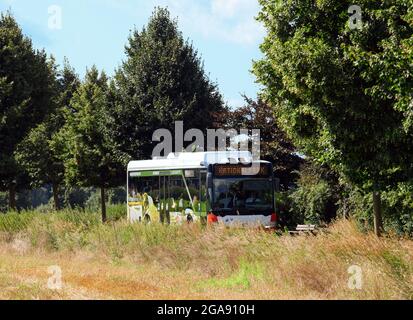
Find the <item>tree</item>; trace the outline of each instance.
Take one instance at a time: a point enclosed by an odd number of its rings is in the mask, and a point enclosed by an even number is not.
[[[152,134],[157,129],[163,128],[173,130],[174,122],[179,120],[184,122],[185,129],[196,128],[203,130],[211,126],[213,122],[213,113],[222,111],[224,107],[223,101],[216,85],[210,82],[203,69],[203,64],[198,56],[197,52],[188,41],[184,41],[183,37],[177,26],[177,21],[171,19],[167,9],[157,8],[154,12],[146,28],[141,31],[135,30],[130,37],[126,50],[127,59],[116,75],[113,90],[117,101],[114,114],[116,127],[112,130],[116,133],[116,139],[124,152],[136,159],[150,158],[153,149]]]
[[[110,128],[112,120],[110,116],[108,98],[108,79],[103,71],[100,75],[96,67],[92,67],[87,73],[85,79],[76,92],[71,100],[71,110],[66,110],[66,124],[56,136],[56,144],[64,146],[60,157],[64,161],[65,173],[65,179],[68,184],[86,187],[99,187],[101,192],[102,221],[106,222],[106,189],[119,184],[119,172],[125,172],[121,155],[115,148],[116,145],[113,140],[113,132]]]
[[[15,153],[15,157],[20,166],[27,172],[30,177],[32,187],[39,187],[48,184],[52,185],[54,205],[56,210],[60,210],[59,192],[64,179],[64,165],[62,161],[59,157],[61,149],[54,143],[54,138],[56,134],[65,125],[65,111],[69,111],[71,99],[80,82],[73,68],[72,69],[66,59],[63,70],[60,73],[56,83],[56,91],[54,101],[57,107],[47,116],[46,120],[30,131],[26,138],[19,144]]]
[[[9,191],[9,205],[10,209],[16,209],[16,189],[23,185],[25,175],[14,159],[14,152],[17,146],[31,129],[41,122],[54,106],[51,100],[53,96],[53,88],[55,72],[53,61],[48,61],[44,51],[34,50],[30,39],[24,35],[13,17],[8,13],[0,15],[0,188]]]
[[[256,101],[245,96],[244,95],[245,105],[235,110],[229,110],[220,114],[218,122],[223,124],[228,129],[233,128],[260,129],[260,155],[261,159],[273,163],[276,177],[280,179],[280,184],[284,189],[288,189],[294,182],[297,178],[295,173],[304,161],[302,158],[297,155],[295,146],[291,142],[277,124],[272,108],[260,98]]]
[[[390,1],[362,0],[357,2],[362,11],[362,29],[350,29],[348,12],[352,1],[276,0],[260,0],[262,8],[259,18],[268,30],[268,34],[261,48],[266,57],[254,64],[254,71],[260,83],[264,85],[263,96],[275,110],[280,123],[293,141],[307,155],[322,163],[328,164],[347,178],[353,184],[373,193],[374,203],[375,231],[378,236],[382,230],[380,195],[387,187],[411,177],[412,171],[413,142],[412,119],[413,110],[412,87],[413,9],[412,0],[394,0]]]

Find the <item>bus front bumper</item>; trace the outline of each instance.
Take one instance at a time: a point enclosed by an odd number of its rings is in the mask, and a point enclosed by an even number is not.
[[[233,215],[235,216],[230,216],[218,217],[218,223],[230,227],[258,228],[262,228],[270,230],[274,230],[276,227],[276,222],[271,220],[271,216],[257,215],[253,215],[243,216]]]

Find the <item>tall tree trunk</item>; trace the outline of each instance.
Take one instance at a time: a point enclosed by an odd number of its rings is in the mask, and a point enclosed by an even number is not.
[[[382,212],[381,197],[381,193],[378,191],[374,191],[373,194],[373,200],[374,220],[374,231],[376,235],[376,236],[380,237],[382,233],[383,229]]]
[[[105,223],[106,223],[107,219],[106,208],[106,201],[105,188],[103,187],[101,187],[101,200],[102,218],[102,222]]]
[[[11,183],[9,187],[9,208],[11,211],[15,211],[17,209],[16,198],[16,187],[15,183]]]
[[[53,183],[52,188],[53,193],[54,207],[56,211],[60,210],[59,195],[59,185],[57,183]]]

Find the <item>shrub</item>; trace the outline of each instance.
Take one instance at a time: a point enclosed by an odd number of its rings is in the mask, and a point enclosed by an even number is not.
[[[299,188],[291,195],[292,203],[292,211],[297,214],[300,218],[298,220],[308,223],[320,225],[323,221],[323,217],[328,209],[328,204],[332,195],[330,189],[328,185],[325,181],[317,181],[319,182],[308,185],[299,185]]]
[[[117,187],[119,188],[114,188],[108,191],[108,200],[110,204],[125,204],[127,196],[125,187]]]
[[[401,183],[394,189],[383,192],[382,197],[383,221],[385,230],[388,232],[392,232],[401,235],[413,235],[413,183]],[[372,198],[370,194],[365,194],[357,189],[351,191],[347,200],[348,211],[351,212],[361,226],[365,229],[371,229],[373,226],[373,215],[372,217],[373,207]]]
[[[299,223],[307,223],[320,225],[324,222],[329,222],[336,216],[337,206],[336,208],[337,196],[331,184],[324,176],[323,170],[314,166],[307,166],[302,168],[299,174],[299,179],[297,183],[297,189],[293,191],[289,197],[292,217],[292,221]]]

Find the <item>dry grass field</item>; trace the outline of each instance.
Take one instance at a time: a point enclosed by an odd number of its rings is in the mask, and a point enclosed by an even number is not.
[[[204,228],[197,226],[130,225],[121,221],[100,225],[97,215],[67,212],[63,213],[42,215],[32,213],[4,215],[0,216],[0,299],[249,299],[413,299],[413,240],[388,237],[377,239],[374,235],[361,233],[353,222],[339,221],[317,236],[280,236],[256,230],[240,230],[220,228]],[[353,265],[360,267],[362,284],[360,289],[350,289],[348,283],[351,275],[348,270]],[[61,271],[61,289],[50,289],[50,276],[54,279],[49,266],[58,266]]]

